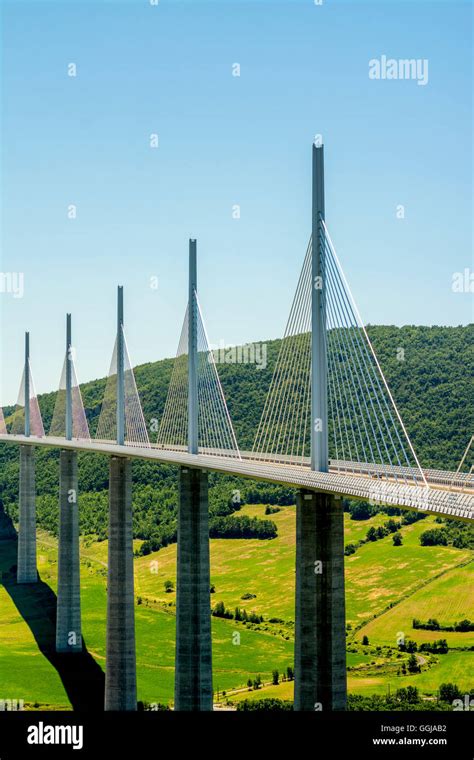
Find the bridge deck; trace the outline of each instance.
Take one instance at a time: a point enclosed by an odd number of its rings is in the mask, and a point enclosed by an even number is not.
[[[67,449],[133,458],[139,458],[177,466],[188,466],[221,473],[260,480],[297,488],[305,488],[368,501],[438,514],[448,517],[465,520],[474,520],[474,491],[471,483],[466,485],[463,479],[454,481],[462,487],[449,487],[455,477],[455,473],[432,470],[424,471],[430,487],[413,481],[401,482],[391,478],[383,478],[367,472],[377,470],[377,465],[365,465],[361,463],[334,463],[328,473],[311,471],[307,465],[288,464],[283,462],[270,462],[255,458],[222,456],[202,453],[195,455],[182,451],[152,447],[125,446],[94,440],[88,441],[76,439],[70,440],[47,436],[42,438],[0,434],[0,442]]]

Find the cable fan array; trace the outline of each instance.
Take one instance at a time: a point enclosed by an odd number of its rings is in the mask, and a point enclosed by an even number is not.
[[[241,458],[216,366],[214,354],[210,349],[200,304],[195,293],[197,305],[197,341],[198,345],[197,366],[198,406],[198,443],[199,453],[215,454]],[[171,378],[166,402],[157,438],[157,444],[167,449],[186,450],[188,441],[188,350],[189,306],[186,311]]]
[[[23,435],[25,432],[25,386],[26,380],[28,377],[29,397],[29,410],[30,434],[34,436],[41,437],[45,435],[41,414],[35,389],[29,359],[24,370],[23,370],[17,402],[12,417],[10,433],[16,435]]]
[[[134,446],[145,447],[151,446],[137,388],[124,332],[122,327],[123,341],[124,371],[125,434],[125,444]],[[97,440],[108,441],[117,441],[117,338],[116,338],[97,429],[95,436]]]
[[[322,259],[322,296],[326,325],[324,336],[327,356],[328,443],[331,470],[365,472],[379,478],[388,478],[426,482],[414,450],[358,311],[326,226],[323,221],[320,228],[320,244],[324,252]],[[312,240],[307,248],[275,369],[255,438],[252,456],[263,461],[308,464],[310,455],[311,413]],[[198,450],[202,453],[241,458],[217,369],[214,355],[210,348],[199,301],[195,292],[197,344]],[[186,450],[188,443],[188,352],[189,310],[186,311],[164,409],[155,445],[168,449]],[[149,448],[150,442],[124,333],[122,327],[124,368],[125,444]],[[89,439],[88,425],[73,360],[65,358],[49,434],[60,437],[65,435],[66,403],[66,362],[71,360],[71,377],[73,438]],[[116,338],[95,439],[115,442],[117,438],[117,342]],[[32,436],[44,436],[44,430],[28,359],[30,430]],[[25,429],[25,374],[24,370],[17,404],[11,419],[11,434],[23,434]],[[0,432],[6,432],[5,420],[0,409]]]
[[[49,436],[65,437],[66,433],[66,385],[67,363],[70,362],[71,380],[72,422],[72,437],[78,439],[90,440],[89,428],[83,404],[82,397],[78,381],[72,351],[70,355],[65,357],[62,371],[52,419],[49,432]]]
[[[310,242],[307,249],[277,361],[253,447],[254,453],[263,455],[269,461],[281,460],[290,462],[305,463],[310,454],[311,365],[311,276],[312,247]],[[270,452],[276,456],[266,456]]]
[[[320,234],[325,256],[322,263],[323,303],[326,315],[328,426],[329,453],[332,469],[360,471],[361,465],[376,477],[380,477],[426,482],[417,458],[356,306],[326,226],[323,221]],[[285,461],[306,464],[310,453],[311,373],[311,273],[312,244],[311,240],[307,250],[275,370],[255,439],[254,452],[266,461]]]

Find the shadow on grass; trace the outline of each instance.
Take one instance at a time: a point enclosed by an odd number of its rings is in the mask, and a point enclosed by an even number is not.
[[[90,711],[104,711],[105,674],[85,647],[84,639],[82,639],[83,649],[82,653],[66,654],[59,654],[55,652],[56,595],[48,585],[39,578],[36,584],[17,584],[16,577],[17,551],[17,538],[0,540],[0,563],[1,583],[5,588],[22,617],[28,625],[41,652],[56,669],[65,689],[73,710]]]

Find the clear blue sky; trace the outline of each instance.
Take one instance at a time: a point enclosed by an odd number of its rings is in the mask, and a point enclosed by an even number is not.
[[[33,372],[39,392],[56,388],[62,364],[66,311],[71,311],[80,381],[102,376],[107,372],[114,339],[116,285],[124,284],[126,328],[133,364],[175,354],[187,297],[187,248],[189,236],[198,237],[199,289],[211,342],[235,343],[279,337],[283,332],[310,230],[311,143],[314,133],[322,133],[325,141],[327,222],[365,322],[387,324],[460,324],[472,321],[472,294],[451,292],[452,273],[472,266],[472,23],[470,2],[341,2],[326,0],[319,7],[311,0],[232,2],[162,0],[154,7],[146,0],[77,2],[5,1],[2,5],[2,237],[1,270],[25,272],[25,294],[21,300],[0,293],[1,380],[0,404],[15,402],[21,371],[24,329],[31,332]],[[369,80],[368,61],[381,57],[429,59],[429,82]],[[159,133],[159,149],[149,148],[150,133]],[[77,204],[77,220],[67,219],[68,204]],[[396,219],[396,205],[405,205],[405,220]],[[241,219],[232,219],[232,204],[241,206]],[[66,75],[69,62],[77,65],[76,78]],[[240,63],[241,77],[232,76],[232,64]],[[158,291],[149,287],[152,276],[159,277]]]

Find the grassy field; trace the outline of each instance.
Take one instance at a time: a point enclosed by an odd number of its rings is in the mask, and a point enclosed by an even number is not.
[[[365,634],[378,643],[393,644],[394,632],[404,632],[405,637],[415,639],[419,644],[436,638],[445,638],[450,647],[474,647],[474,632],[435,632],[411,628],[414,617],[424,621],[434,617],[441,623],[449,625],[471,614],[474,608],[473,561],[466,565],[447,572],[422,588],[380,617],[367,624],[361,629],[360,634]]]
[[[367,696],[375,694],[384,695],[389,692],[393,694],[397,689],[411,685],[417,687],[421,693],[435,694],[441,682],[455,682],[461,690],[467,693],[472,686],[472,652],[454,652],[439,657],[439,664],[419,674],[397,677],[390,677],[374,674],[363,676],[348,675],[348,692],[354,694],[361,694]],[[257,691],[243,690],[231,695],[232,702],[237,702],[243,699],[256,699],[272,697],[288,700],[293,700],[294,682],[281,682],[278,686],[268,685]]]
[[[22,699],[26,702],[51,705],[57,708],[68,708],[68,697],[56,669],[40,651],[30,628],[18,611],[14,602],[4,587],[0,587],[0,681],[2,692],[0,699]],[[277,668],[282,671],[293,664],[293,642],[266,632],[250,630],[229,620],[212,619],[214,674],[214,689],[221,691],[246,683],[249,677],[261,676],[263,680],[270,680],[272,669]],[[142,701],[168,703],[173,698],[175,626],[174,609],[143,599],[142,603],[136,606],[136,635],[138,698]],[[83,622],[83,634],[88,651],[105,671],[106,569],[102,564],[108,548],[102,543],[84,547],[81,562],[81,598]],[[54,539],[40,531],[38,542],[38,563],[41,580],[56,593],[57,586],[57,551]],[[46,610],[45,620],[41,622],[46,635],[54,642],[54,625],[51,619],[51,610]],[[41,602],[32,600],[27,607],[30,619],[43,615]],[[239,644],[235,644],[235,631],[240,634]],[[10,556],[7,565],[11,566],[14,557]],[[9,567],[2,566],[3,572]]]
[[[420,547],[419,533],[436,525],[432,517],[402,528],[403,546],[394,547],[390,536],[360,547],[354,555],[346,557],[347,619],[352,626],[348,636],[348,682],[351,693],[380,694],[412,683],[428,694],[434,693],[442,681],[453,681],[466,690],[474,685],[474,652],[456,651],[434,658],[416,675],[396,675],[405,656],[397,659],[396,636],[401,631],[419,643],[445,637],[452,647],[474,646],[474,634],[442,633],[412,630],[412,618],[436,617],[445,624],[464,617],[473,617],[471,552],[447,547]],[[231,611],[237,606],[263,615],[266,621],[258,627],[248,627],[234,621],[212,618],[214,681],[215,691],[233,692],[232,699],[273,695],[291,699],[292,682],[248,692],[247,680],[258,675],[269,685],[273,668],[282,673],[293,661],[295,507],[285,507],[270,517],[278,525],[278,537],[272,541],[212,539],[211,544],[211,581],[216,590],[211,597],[212,604],[222,600]],[[0,697],[68,709],[71,701],[55,663],[42,651],[38,640],[54,641],[53,618],[57,577],[57,542],[48,534],[39,530],[38,552],[42,591],[37,598],[15,598],[8,584],[0,587]],[[164,581],[176,579],[176,546],[170,546],[156,553],[135,559],[135,572],[138,697],[143,701],[171,703],[173,695],[175,616],[175,593],[165,592]],[[89,538],[81,540],[81,566],[83,634],[90,657],[89,668],[97,667],[96,678],[105,668],[105,638],[107,542],[95,542]],[[378,525],[389,519],[383,514],[359,523],[345,516],[345,543],[362,539],[371,525]],[[0,543],[0,569],[6,573],[16,559]],[[264,517],[264,505],[245,506],[242,513]],[[368,635],[371,645],[362,648],[361,636]],[[278,618],[285,622],[268,624],[269,618]],[[254,599],[242,600],[244,594],[255,594]],[[27,612],[28,624],[19,612]]]

